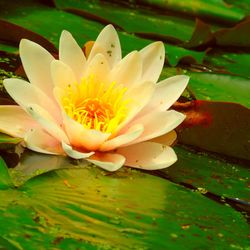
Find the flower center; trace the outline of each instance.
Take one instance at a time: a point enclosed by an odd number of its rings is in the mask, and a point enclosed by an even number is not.
[[[62,100],[64,109],[68,116],[84,126],[85,128],[98,130],[104,132],[111,133],[115,132],[115,131],[118,126],[124,119],[127,116],[129,99],[124,97],[127,90],[122,85],[118,85],[114,82],[107,84],[101,83],[96,81],[93,75],[89,77],[82,79],[81,84],[75,83],[67,85],[69,86],[65,90],[64,95]]]

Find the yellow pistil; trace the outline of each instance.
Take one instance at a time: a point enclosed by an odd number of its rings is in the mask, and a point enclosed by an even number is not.
[[[64,109],[68,116],[84,126],[85,128],[98,130],[103,132],[112,133],[116,130],[118,126],[124,119],[127,116],[129,99],[125,99],[126,88],[120,85],[117,86],[116,81],[109,84],[102,83],[95,81],[93,74],[90,77],[82,79],[80,84],[77,83],[69,84],[62,99]]]

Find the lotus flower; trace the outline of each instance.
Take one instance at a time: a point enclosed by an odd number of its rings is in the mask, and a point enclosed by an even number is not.
[[[23,138],[24,146],[34,151],[47,154],[67,155],[76,159],[84,159],[106,170],[115,171],[123,165],[150,170],[165,168],[174,163],[177,159],[176,155],[170,145],[176,140],[176,134],[174,129],[184,120],[185,116],[173,110],[166,111],[179,97],[187,85],[188,77],[181,75],[169,78],[156,84],[164,64],[165,50],[162,42],[155,42],[139,51],[133,51],[123,58],[121,56],[121,49],[118,36],[112,25],[108,25],[101,32],[97,38],[87,58],[70,33],[64,30],[60,36],[59,55],[58,61],[51,54],[39,45],[31,41],[24,39],[20,41],[20,55],[23,66],[30,83],[20,79],[4,79],[4,85],[7,91],[18,105],[14,106],[0,106],[0,130],[12,136]]]

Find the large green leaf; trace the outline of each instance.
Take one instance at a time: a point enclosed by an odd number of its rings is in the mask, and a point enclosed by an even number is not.
[[[13,24],[23,27],[20,31],[16,26],[17,31],[14,32],[18,34],[16,44],[20,39],[20,34],[22,34],[26,37],[39,43],[45,43],[44,39],[40,40],[40,36],[46,38],[58,48],[59,38],[61,31],[65,29],[71,32],[78,42],[82,46],[89,40],[95,40],[98,34],[103,27],[103,25],[66,12],[50,8],[46,6],[39,4],[35,1],[27,5],[21,5],[17,8],[9,8],[8,4],[3,5],[2,16],[5,22],[7,21],[11,24]],[[193,61],[201,63],[206,53],[194,51],[171,45],[172,46],[166,46],[166,54],[170,65],[175,66],[182,58],[191,57]],[[139,50],[153,41],[150,40],[139,38],[121,31],[119,34],[121,40],[123,52],[126,54],[135,49]],[[3,28],[2,24],[0,27],[0,35]],[[31,31],[37,35],[31,36]],[[26,3],[31,1],[25,0]],[[42,18],[46,15],[46,19]],[[50,25],[52,21],[54,25]],[[48,20],[52,20],[49,23]]]
[[[86,167],[76,170],[74,165],[68,163],[68,167],[73,167],[72,169],[55,171],[33,178],[17,189],[0,190],[0,233],[4,240],[0,243],[7,247],[4,242],[23,249],[38,249],[42,248],[71,249],[162,249],[174,248],[185,249],[186,244],[191,248],[217,247],[222,248],[228,244],[243,248],[247,245],[247,231],[248,227],[242,215],[229,207],[221,205],[198,194],[160,178],[141,173],[135,170],[125,169],[111,175],[93,167]],[[48,156],[49,164],[51,158]],[[37,165],[41,164],[38,160]]]
[[[247,78],[222,74],[202,73],[191,73],[187,74],[190,76],[189,88],[193,91],[197,99],[209,100],[214,101],[223,101],[236,102],[246,106],[246,107],[250,107],[250,101],[249,97],[250,89],[250,80]]]
[[[0,133],[0,145],[3,144],[16,144],[22,141],[22,139],[20,138],[16,138],[9,136],[5,134]]]
[[[186,42],[191,39],[195,24],[193,20],[188,20],[178,17],[171,15],[162,15],[155,13],[153,14],[146,9],[127,8],[121,5],[113,3],[103,2],[96,1],[94,5],[92,1],[82,1],[70,0],[72,1],[55,0],[56,6],[61,9],[80,15],[91,18],[95,20],[113,24],[130,33],[145,34],[149,34],[157,36],[174,42],[179,41]]]
[[[219,22],[221,21],[229,23],[235,23],[241,20],[245,17],[245,13],[243,9],[235,7],[228,5],[222,0],[211,0],[207,1],[199,0],[193,0],[192,2],[188,1],[168,0],[140,0],[141,3],[148,4],[152,5],[152,6],[174,11],[179,12],[183,14],[187,14],[196,16],[200,16],[201,18],[208,19]]]
[[[250,40],[248,35],[250,31],[250,17],[248,17],[233,27],[222,29],[215,32],[214,34],[216,41],[217,44],[220,45],[227,46],[250,47]]]
[[[13,186],[11,178],[7,167],[5,163],[1,157],[0,158],[0,191],[1,189],[5,189],[9,188]]]
[[[250,73],[249,69],[250,61],[250,54],[243,51],[235,52],[227,52],[215,50],[209,53],[205,59],[207,64],[213,67],[213,70],[217,71],[221,71],[225,73],[230,73],[241,76],[250,78]]]
[[[187,115],[187,119],[181,126],[179,132],[179,141],[182,143],[195,146],[207,150],[247,160],[250,160],[250,109],[238,104],[232,103],[201,101],[195,101],[190,103],[190,108],[184,111]],[[244,117],[243,120],[239,118]]]
[[[237,6],[237,7],[242,9],[242,11],[244,11],[248,16],[250,13],[250,1],[248,0],[235,1],[233,0],[226,0],[224,1],[232,6]]]
[[[233,102],[239,103],[247,107],[250,107],[250,101],[249,97],[250,89],[250,82],[249,78],[242,77],[230,75],[201,72],[195,72],[179,69],[181,68],[167,68],[167,67],[163,69],[161,78],[165,78],[173,75],[180,74],[186,74],[191,77],[189,82],[188,87],[197,99],[202,100],[216,101]]]
[[[223,197],[224,196],[234,198],[238,198],[249,202],[250,192],[248,187],[250,175],[249,170],[246,165],[242,164],[230,163],[225,160],[218,157],[212,156],[206,153],[202,152],[198,153],[194,151],[188,150],[182,147],[175,147],[175,150],[178,156],[178,160],[175,164],[168,168],[162,171],[168,174],[171,179],[178,183],[183,183],[192,185],[203,192],[207,192],[208,191]]]

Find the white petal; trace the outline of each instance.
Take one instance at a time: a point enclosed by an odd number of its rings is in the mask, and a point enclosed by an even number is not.
[[[68,139],[65,133],[60,127],[63,124],[57,124],[57,122],[46,110],[39,106],[34,104],[27,106],[27,112],[42,126],[47,132],[58,140],[60,141],[64,141],[65,143],[69,143]]]
[[[55,87],[59,87],[64,89],[66,88],[73,83],[76,83],[76,79],[74,74],[71,68],[67,65],[61,61],[57,60],[53,60],[51,64],[51,73],[53,81]]]
[[[125,161],[125,160],[124,156],[118,154],[106,153],[98,153],[94,155],[87,159],[86,160],[108,171],[115,171],[122,167]]]
[[[116,31],[112,25],[107,25],[100,33],[96,40],[88,58],[88,60],[92,60],[93,57],[98,53],[103,50],[104,51],[104,55],[107,59],[111,67],[113,67],[117,62],[121,60],[121,50],[120,43],[118,35]],[[104,48],[101,51],[100,48]]]
[[[158,137],[167,133],[174,129],[179,125],[182,123],[186,116],[179,112],[172,110],[168,111],[158,112],[152,112],[131,122],[131,125],[136,124],[143,124],[144,126],[144,131],[141,136],[132,142],[125,145],[133,144],[152,139],[153,138]]]
[[[139,52],[135,51],[133,51],[125,57],[117,64],[115,65],[110,74],[110,81],[112,82],[114,81],[118,83],[128,87],[133,86],[141,82],[142,66],[142,61]]]
[[[161,42],[154,42],[141,50],[139,53],[140,53],[143,61],[143,67],[142,80],[145,81],[151,81],[155,83],[158,79],[161,73],[164,63],[165,55],[165,51],[164,44]]]
[[[3,83],[5,88],[11,97],[24,109],[26,109],[28,104],[36,104],[40,106],[49,111],[52,116],[56,118],[55,119],[59,121],[61,120],[61,116],[58,108],[56,103],[55,103],[45,94],[38,87],[23,80],[19,79],[12,78],[10,79],[5,79]]]
[[[64,118],[64,124],[66,132],[70,141],[70,144],[77,148],[83,148],[87,150],[97,150],[103,142],[107,140],[107,139],[110,135],[110,133],[103,133],[103,132],[92,129],[88,129],[86,128],[81,124],[72,119],[65,114],[63,114]]]
[[[86,152],[86,153],[75,150],[69,145],[65,143],[62,142],[62,145],[63,149],[67,155],[71,157],[71,158],[78,159],[84,159],[94,154],[94,152]]]
[[[157,109],[162,111],[166,110],[173,105],[175,101],[179,98],[185,89],[188,83],[189,79],[189,77],[184,75],[177,75],[179,76],[174,76],[164,80],[156,84],[156,89],[151,99],[146,107],[142,111],[142,113],[146,113],[152,111],[152,109]]]
[[[76,77],[79,82],[80,80],[86,63],[86,59],[82,50],[69,32],[64,30],[61,35],[59,45],[59,59],[69,66],[74,72]]]
[[[94,76],[94,80],[101,82],[105,82],[110,71],[110,67],[108,62],[106,58],[103,54],[98,53],[91,59],[93,60],[88,61],[88,64],[84,73],[83,77],[88,77],[92,75]]]
[[[117,149],[117,153],[124,155],[126,159],[125,165],[132,167],[149,170],[153,170],[160,169],[168,167],[177,161],[177,157],[173,149],[167,146],[156,143],[150,142],[145,142],[141,143],[126,147]]]
[[[61,143],[56,139],[47,133],[42,129],[38,128],[39,129],[32,129],[28,131],[25,135],[24,140],[27,148],[37,152],[48,154],[62,155],[63,153],[62,146],[61,148]]]
[[[161,136],[154,138],[149,141],[153,142],[158,143],[169,146],[173,144],[176,140],[177,139],[177,135],[175,131],[176,130],[173,130]]]
[[[142,133],[144,129],[144,127],[140,124],[136,124],[128,129],[125,133],[118,136],[103,143],[101,147],[100,148],[101,151],[109,151],[119,147],[134,140],[139,137]]]
[[[13,105],[0,105],[0,131],[14,137],[18,137],[23,138],[25,134],[29,129],[33,128],[40,127],[38,123],[30,116],[19,106]]]
[[[23,66],[28,78],[31,83],[35,85],[50,97],[52,96],[53,83],[52,82],[50,71],[50,64],[54,58],[53,57],[49,52],[39,45],[31,41],[24,39],[22,39],[20,43],[20,55]]]
[[[138,113],[142,110],[149,101],[150,100],[155,89],[155,85],[151,82],[145,82],[133,88],[130,88],[126,94],[125,98],[127,98],[131,101],[128,103],[129,107],[129,112],[125,120],[118,126],[117,131],[119,131],[125,127]]]

